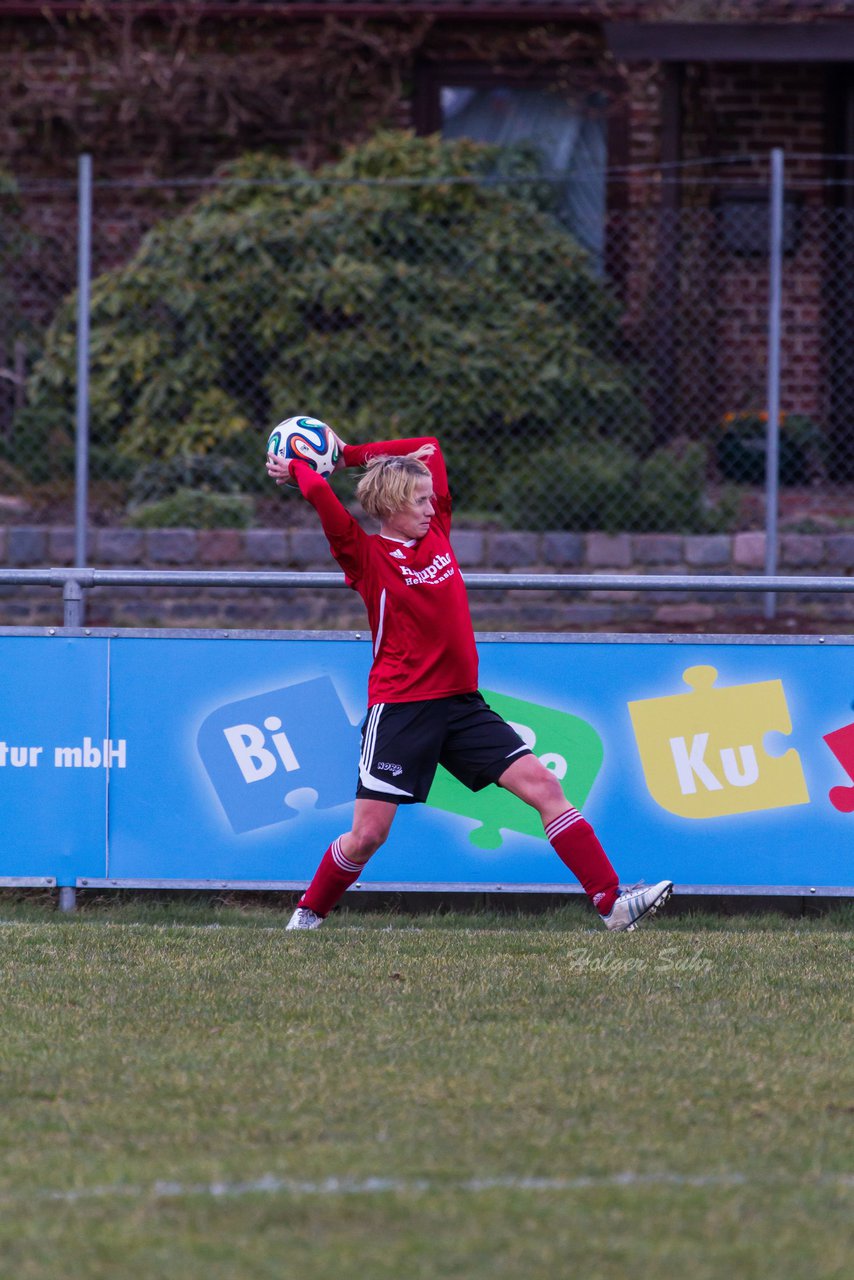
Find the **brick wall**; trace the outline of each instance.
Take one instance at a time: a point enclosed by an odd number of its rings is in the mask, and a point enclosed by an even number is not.
[[[715,193],[718,199],[729,191],[735,195],[752,186],[759,192],[767,191],[770,149],[781,146],[786,153],[786,180],[805,216],[797,250],[785,259],[781,397],[784,412],[806,413],[821,422],[825,408],[825,335],[820,320],[824,280],[828,269],[826,234],[818,213],[824,202],[825,163],[821,157],[827,149],[826,68],[818,64],[744,64],[716,64],[704,69],[693,91],[684,134],[685,155],[744,156],[745,163],[732,169],[732,182]],[[717,286],[719,291],[717,357],[720,393],[727,409],[738,410],[750,407],[744,400],[752,381],[761,397],[766,362],[768,286],[767,259],[729,254],[719,260]],[[689,182],[685,191],[688,202],[708,202],[709,190],[692,190]]]
[[[660,160],[663,82],[656,66],[639,64],[626,69],[628,155],[616,158],[637,167],[610,188],[612,200],[620,190],[633,213],[649,210],[651,216],[620,223],[619,213],[610,219],[611,240],[624,267],[625,334],[634,351],[674,385],[669,419],[659,425],[663,434],[705,434],[728,411],[759,407],[763,403],[766,351],[767,275],[765,261],[719,253],[712,224],[682,237],[680,279],[671,281],[674,296],[662,297],[658,275],[668,256],[653,212],[661,195],[660,176],[646,168]],[[787,165],[808,217],[798,251],[785,263],[782,407],[787,412],[805,413],[825,424],[828,338],[821,290],[833,265],[826,227],[820,226],[822,162],[816,158],[826,147],[825,68],[816,65],[714,64],[688,68],[682,150],[684,158],[738,155],[757,159],[738,168],[738,181],[766,186],[768,149],[779,144],[798,156]],[[47,323],[60,299],[72,290],[76,265],[76,197],[72,182],[78,139],[69,140],[61,120],[15,124],[0,136],[0,165],[10,164],[22,179],[66,177],[66,191],[26,196],[28,225],[39,248],[37,260],[26,248],[9,268],[13,288],[36,329]],[[181,146],[176,141],[174,120],[159,138],[156,110],[150,103],[147,113],[127,122],[127,138],[119,149],[103,150],[95,130],[91,140],[99,180],[208,173],[216,163],[262,141],[255,131],[241,132],[239,121],[199,139],[196,123]],[[0,25],[0,84],[12,81],[26,51],[31,72],[46,85],[84,76],[90,100],[83,119],[97,120],[99,79],[88,73],[80,29],[37,22]],[[198,189],[176,187],[156,192],[101,187],[96,198],[95,271],[100,272],[129,258],[147,228],[194,197]],[[495,65],[498,50],[534,50],[538,28],[496,23],[425,28],[420,56],[428,61],[452,55]],[[270,55],[301,38],[302,25],[253,22],[223,43],[210,31],[193,49],[192,58],[239,59],[248,77],[256,66],[259,83],[267,84]],[[266,144],[297,155],[315,145],[295,132],[283,85],[281,115],[270,114]],[[412,124],[411,57],[407,53],[391,78],[400,88],[388,116],[396,125]],[[658,368],[661,323],[679,310],[669,369]],[[685,180],[682,203],[706,209],[721,192]],[[348,117],[358,131],[362,115],[355,110]],[[9,364],[12,355],[0,349],[0,364]]]
[[[459,530],[453,542],[464,572],[741,575],[762,573],[766,541],[762,532],[712,535],[493,532]],[[481,630],[746,631],[763,629],[761,601],[755,593],[626,592],[604,590],[582,593],[519,590],[471,591],[474,625]],[[93,627],[176,627],[365,630],[365,615],[360,599],[349,590],[225,588],[111,587],[88,592],[86,624]],[[324,535],[315,529],[191,530],[137,530],[105,527],[93,532],[90,563],[99,568],[331,571],[333,567]],[[854,533],[790,534],[781,536],[780,572],[802,576],[854,576]],[[72,529],[0,525],[0,568],[61,566],[73,563]],[[847,632],[854,629],[853,593],[782,598],[774,630]],[[0,626],[57,626],[63,621],[60,589],[0,584]]]

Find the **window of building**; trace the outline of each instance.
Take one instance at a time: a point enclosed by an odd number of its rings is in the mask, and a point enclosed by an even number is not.
[[[557,184],[557,214],[600,266],[604,251],[606,203],[607,125],[602,95],[592,95],[585,103],[570,102],[554,88],[498,84],[479,86],[455,83],[452,77],[438,84],[438,124],[443,136],[452,139],[464,137],[496,145],[532,144],[541,155],[542,172]]]

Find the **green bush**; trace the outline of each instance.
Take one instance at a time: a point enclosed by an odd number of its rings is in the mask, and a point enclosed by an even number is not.
[[[236,495],[261,488],[265,474],[262,463],[256,459],[252,467],[230,458],[211,454],[200,456],[178,456],[163,460],[155,460],[142,467],[131,462],[133,470],[129,486],[129,499],[132,506],[158,501],[180,491],[195,490],[224,495]]]
[[[252,524],[253,506],[250,498],[238,495],[213,493],[188,489],[180,489],[167,497],[132,508],[128,514],[128,524],[140,528],[247,528]]]
[[[733,515],[727,498],[714,510],[705,503],[706,450],[699,445],[660,449],[642,460],[625,447],[584,444],[577,448],[560,447],[548,450],[503,479],[498,486],[497,510],[510,527],[533,529],[551,528],[568,530],[705,532],[724,526]]]
[[[725,428],[717,440],[716,456],[719,472],[724,479],[737,483],[756,485],[764,485],[766,478],[766,460],[767,414],[757,413],[729,414],[725,420]],[[807,415],[783,414],[780,420],[778,456],[780,484],[789,486],[804,485],[821,473],[824,466],[824,438],[816,425]]]
[[[277,421],[296,412],[317,413],[354,441],[385,435],[438,434],[448,454],[460,505],[492,504],[494,473],[568,442],[608,441],[634,453],[649,446],[649,422],[632,371],[618,361],[618,305],[573,239],[546,208],[550,196],[535,182],[470,181],[441,183],[438,178],[482,179],[502,161],[523,178],[537,172],[531,156],[468,143],[386,132],[313,175],[276,156],[249,155],[227,168],[222,177],[235,180],[204,197],[185,215],[154,228],[130,263],[94,281],[91,333],[91,414],[95,443],[135,463],[215,456],[251,468],[262,484],[263,434]],[[74,299],[68,299],[49,330],[13,440],[45,440],[56,424],[73,420]],[[19,464],[40,466],[28,445]]]

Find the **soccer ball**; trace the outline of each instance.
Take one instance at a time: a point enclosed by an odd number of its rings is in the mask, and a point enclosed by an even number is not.
[[[306,462],[321,476],[329,476],[334,469],[339,457],[338,441],[328,425],[316,418],[302,415],[287,419],[277,425],[268,437],[267,452],[285,460],[300,459]]]

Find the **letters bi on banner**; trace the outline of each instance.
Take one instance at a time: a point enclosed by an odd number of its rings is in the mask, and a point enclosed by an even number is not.
[[[210,780],[235,834],[255,830],[295,817],[300,810],[313,806],[324,810],[353,800],[359,737],[358,727],[350,723],[331,678],[323,676],[225,704],[206,718],[198,731],[198,750]]]

